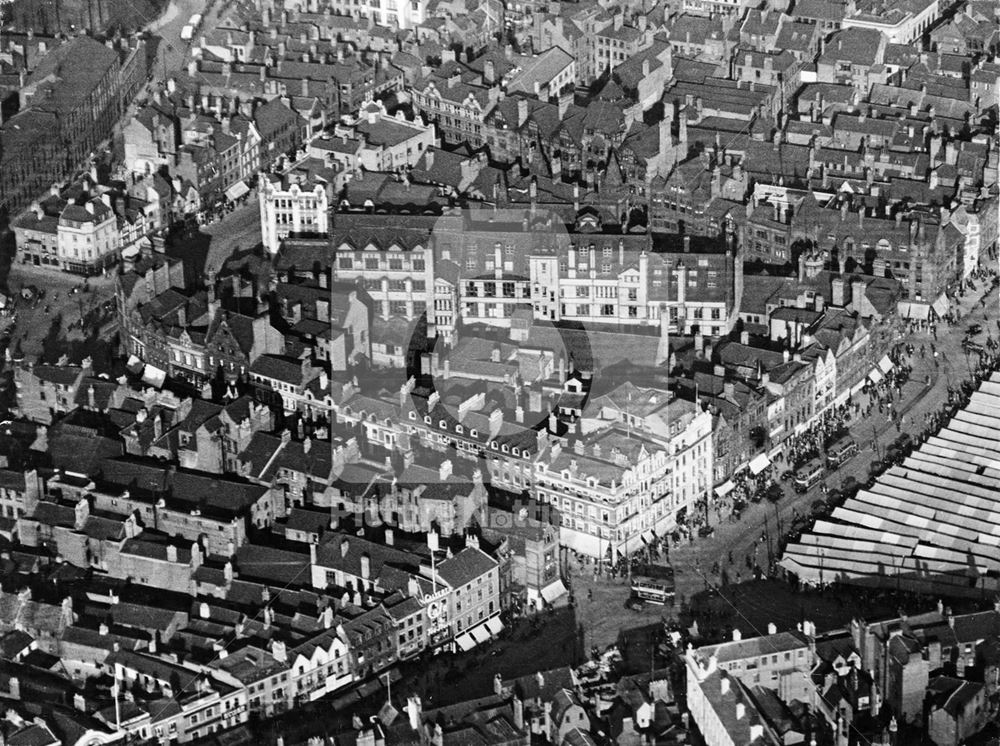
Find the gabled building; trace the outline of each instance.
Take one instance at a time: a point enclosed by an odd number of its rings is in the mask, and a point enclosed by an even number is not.
[[[166,374],[200,386],[211,380],[220,372],[231,381],[246,376],[252,363],[262,354],[280,354],[285,350],[282,334],[271,325],[268,308],[258,306],[256,299],[233,298],[224,306],[216,297],[216,283],[213,275],[207,290],[188,295],[172,286],[150,297],[148,292],[136,294],[130,299],[121,298],[117,309],[124,350]],[[173,281],[165,276],[160,286]]]
[[[495,101],[495,95],[490,89],[482,84],[478,74],[467,70],[452,59],[413,85],[412,93],[414,109],[428,122],[437,126],[442,140],[455,144],[468,143],[470,147],[478,148],[485,142],[484,121],[487,113]]]
[[[110,657],[107,664],[113,668],[115,679],[128,686],[136,685],[152,695],[142,706],[151,716],[150,720],[142,723],[142,730],[136,729],[136,736],[166,740],[175,740],[180,743],[189,742],[216,731],[232,728],[248,721],[249,716],[247,687],[224,671],[204,668],[195,664],[185,665],[172,662],[162,657],[122,650]]]

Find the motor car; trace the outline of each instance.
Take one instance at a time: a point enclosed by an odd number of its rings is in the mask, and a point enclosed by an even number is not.
[[[971,336],[979,334],[982,330],[982,325],[975,323],[970,325],[967,329],[967,335]]]

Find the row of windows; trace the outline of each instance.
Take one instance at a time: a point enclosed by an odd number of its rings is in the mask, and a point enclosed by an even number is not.
[[[347,256],[338,257],[338,268],[343,269],[386,270],[391,271],[410,271],[423,272],[426,268],[425,258],[413,258],[408,260],[403,256],[396,257],[392,256],[387,260],[383,258],[361,255],[357,257]]]
[[[465,294],[469,297],[478,297],[480,288],[481,288],[483,297],[497,297],[497,283],[493,282],[467,282],[465,285]],[[500,287],[502,297],[507,298],[513,298],[518,297],[525,298],[529,297],[529,288],[522,282],[521,293],[517,295],[517,283],[513,282],[501,282]]]

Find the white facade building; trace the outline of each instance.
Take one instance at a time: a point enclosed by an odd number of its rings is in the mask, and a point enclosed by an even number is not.
[[[346,15],[358,18],[370,19],[377,25],[403,29],[410,29],[423,24],[427,17],[428,0],[388,0],[383,3],[361,4],[353,3],[349,0],[333,0],[331,6],[334,13],[338,15]]]
[[[288,185],[270,175],[261,174],[258,195],[260,210],[262,242],[267,251],[273,254],[279,250],[281,240],[292,234],[327,234],[329,227],[328,219],[329,202],[325,184],[317,183],[311,186],[294,183]]]
[[[89,199],[84,205],[68,205],[59,217],[57,233],[58,259],[63,270],[83,274],[98,274],[116,261],[121,247],[121,234],[119,230],[117,217],[108,203],[110,197]]]
[[[590,557],[618,556],[636,551],[653,535],[662,536],[675,528],[680,516],[695,509],[699,501],[706,498],[713,483],[712,415],[690,402],[672,398],[670,392],[625,385],[589,403],[582,420],[584,435],[567,447],[554,443],[537,458],[535,472],[535,487],[538,500],[559,508],[563,517],[560,543]]]
[[[335,279],[341,281],[362,281],[368,294],[375,303],[375,314],[383,318],[400,317],[410,320],[417,318],[427,309],[428,298],[433,296],[434,280],[434,264],[432,250],[425,245],[415,245],[407,249],[396,243],[383,247],[370,243],[363,246],[355,246],[345,241],[336,248],[337,264],[335,270]]]
[[[884,4],[866,3],[858,8],[857,12],[844,19],[842,27],[871,29],[883,32],[890,44],[910,44],[919,39],[928,28],[936,21],[940,14],[939,0],[912,0],[905,2],[899,2],[888,5]]]

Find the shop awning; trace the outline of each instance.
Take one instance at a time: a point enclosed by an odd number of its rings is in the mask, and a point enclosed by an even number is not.
[[[476,646],[476,644],[472,636],[469,633],[465,633],[456,638],[456,643],[463,652],[467,652]]]
[[[888,355],[884,355],[878,362],[878,367],[883,373],[887,373],[893,368],[893,364]]]
[[[244,181],[240,181],[230,186],[225,192],[225,195],[228,200],[234,201],[247,194],[250,190],[246,183]]]
[[[926,320],[929,315],[930,306],[925,303],[910,303],[908,306],[908,312],[905,317],[916,320]]]
[[[542,597],[549,605],[567,593],[567,591],[561,580],[557,580],[557,581],[543,588],[541,592]]]
[[[877,367],[870,372],[868,378],[874,383],[879,383],[884,377],[880,370]]]
[[[484,624],[481,624],[469,630],[469,632],[477,644],[481,644],[485,642],[489,639],[490,635]]]
[[[907,302],[899,302],[897,305],[897,312],[901,318],[909,318],[911,304]]]
[[[947,314],[950,306],[950,302],[948,297],[946,294],[942,294],[931,306],[938,317],[942,317]]]
[[[732,481],[727,481],[715,488],[715,492],[718,497],[724,497],[731,492],[732,492],[735,487]]]
[[[498,635],[503,630],[504,626],[499,617],[495,616],[487,620],[486,627],[490,634],[494,636]]]
[[[770,460],[766,454],[760,454],[750,461],[749,467],[752,474],[756,475],[760,473],[771,464]]]

